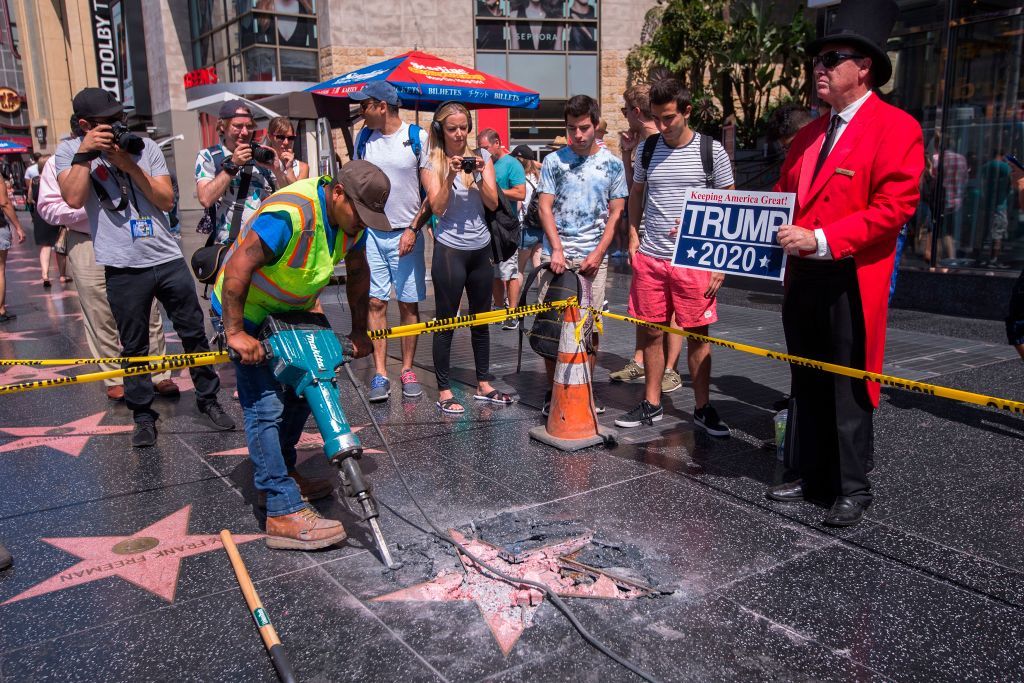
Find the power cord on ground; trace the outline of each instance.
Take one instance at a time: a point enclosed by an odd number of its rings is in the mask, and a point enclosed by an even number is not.
[[[542,592],[579,633],[587,643],[640,678],[651,683],[658,683],[657,679],[611,649],[587,630],[580,622],[574,613],[557,594],[550,590],[545,584],[509,575],[487,564],[444,531],[440,529],[419,503],[404,475],[377,420],[349,365],[345,363],[345,370],[370,419],[375,431],[380,439],[405,491],[416,508],[430,527],[432,535],[442,541],[451,545],[477,565],[504,581],[511,584],[528,586]]]

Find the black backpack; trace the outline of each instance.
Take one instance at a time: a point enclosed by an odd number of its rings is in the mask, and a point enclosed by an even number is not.
[[[530,201],[524,214],[523,222],[525,227],[537,230],[542,230],[542,226],[539,213],[539,200],[540,194],[536,186],[527,177],[526,182],[530,184],[533,189]]]
[[[496,210],[492,211],[485,207],[485,220],[490,230],[492,254],[495,265],[507,260],[517,253],[520,245],[522,228],[514,205],[505,195],[503,191],[499,188],[497,193],[499,202]]]
[[[707,135],[701,134],[699,142],[702,166],[705,177],[705,187],[714,189],[714,175],[713,138]],[[647,173],[659,139],[661,139],[661,134],[656,134],[648,137],[644,142],[641,155],[641,164],[646,174]]]
[[[528,337],[530,346],[539,355],[550,360],[557,360],[562,328],[562,311],[555,309],[536,314],[531,330],[523,332],[525,325],[519,325],[519,337],[517,367],[517,373],[521,368],[521,362],[524,332]],[[579,275],[574,271],[566,269],[562,274],[554,275],[546,293],[545,301],[559,301],[574,296],[580,301],[582,297],[582,285]],[[550,263],[545,263],[530,273],[523,287],[517,306],[525,306],[528,292],[542,270],[550,270]],[[592,336],[587,332],[581,336],[587,349],[588,353],[592,352]]]

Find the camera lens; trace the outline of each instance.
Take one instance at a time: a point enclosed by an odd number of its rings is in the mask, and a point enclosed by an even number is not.
[[[275,155],[274,151],[265,147],[252,143],[251,146],[253,159],[258,163],[269,164],[273,162],[275,158]]]
[[[473,173],[476,169],[476,157],[470,156],[463,158],[461,164],[461,168],[463,172],[468,173]]]
[[[130,131],[125,124],[119,122],[111,125],[111,131],[114,137],[115,144],[122,150],[135,155],[141,154],[144,148],[144,140]]]

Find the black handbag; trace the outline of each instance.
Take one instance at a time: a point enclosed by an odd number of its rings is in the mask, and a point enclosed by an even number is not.
[[[495,264],[504,262],[517,253],[520,244],[522,227],[513,203],[505,195],[499,186],[498,191],[498,206],[494,211],[485,208],[485,219],[491,235],[492,256]]]
[[[244,203],[250,184],[252,171],[251,167],[244,167],[235,202],[232,208],[232,215],[228,238],[224,243],[215,243],[217,230],[213,229],[209,234],[206,244],[194,252],[190,260],[191,267],[196,278],[199,282],[208,285],[214,284],[225,259],[229,248],[237,238],[244,209]]]

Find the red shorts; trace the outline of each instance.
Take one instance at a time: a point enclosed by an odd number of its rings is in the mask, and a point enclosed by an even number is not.
[[[708,299],[703,296],[709,285],[712,273],[706,271],[673,266],[669,260],[656,259],[638,252],[632,262],[633,276],[630,291],[628,312],[630,316],[649,322],[663,323],[675,316],[676,325],[683,328],[697,328],[717,322],[716,298]]]

